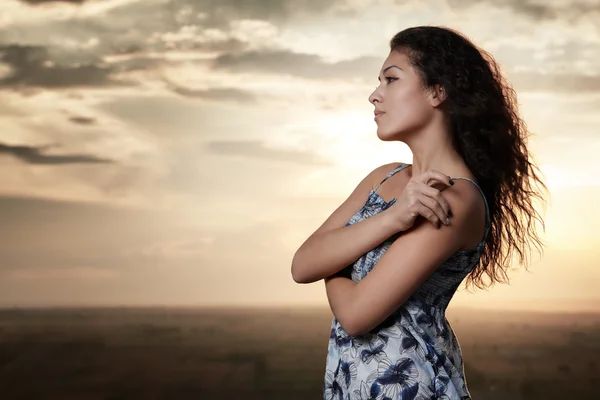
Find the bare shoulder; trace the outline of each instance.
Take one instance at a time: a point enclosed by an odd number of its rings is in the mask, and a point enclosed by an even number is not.
[[[484,235],[486,217],[485,202],[481,192],[475,184],[467,180],[459,178],[453,179],[454,185],[444,190],[443,195],[449,203],[453,214],[453,225],[455,220],[460,227],[461,233],[465,240],[463,244],[464,249],[470,249],[475,247]]]
[[[370,191],[376,187],[385,177],[390,171],[405,163],[395,162],[384,164],[375,168],[366,175],[358,184],[346,199],[326,220],[313,234],[320,232],[345,226],[348,221],[364,206],[368,198]]]

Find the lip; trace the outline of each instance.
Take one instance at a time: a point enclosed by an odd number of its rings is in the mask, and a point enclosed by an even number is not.
[[[385,114],[385,113],[381,111],[377,111],[377,109],[374,113],[374,118],[376,119],[382,115]]]

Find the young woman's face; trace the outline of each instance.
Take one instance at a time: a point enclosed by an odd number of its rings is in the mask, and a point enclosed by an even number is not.
[[[420,77],[411,65],[408,57],[404,54],[397,51],[392,51],[384,62],[379,78],[381,83],[370,96],[369,101],[375,106],[375,120],[377,124],[377,134],[380,139],[385,141],[398,140],[403,140],[426,126],[431,119],[434,111],[434,102],[432,102],[432,92],[424,87]]]

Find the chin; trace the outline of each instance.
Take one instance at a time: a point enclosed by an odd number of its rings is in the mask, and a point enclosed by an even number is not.
[[[380,128],[377,129],[377,134],[378,138],[382,141],[396,141],[401,140],[403,136],[402,133],[403,132],[385,130]]]

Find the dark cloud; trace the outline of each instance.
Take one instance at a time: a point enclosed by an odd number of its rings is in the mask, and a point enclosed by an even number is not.
[[[349,14],[351,10],[346,4],[346,0],[334,0],[325,2],[321,0],[297,0],[293,2],[288,2],[277,0],[174,0],[168,2],[166,8],[159,2],[159,7],[163,8],[164,12],[170,14],[173,19],[179,10],[187,9],[191,11],[177,16],[177,18],[187,23],[197,18],[199,13],[208,17],[203,17],[202,21],[206,22],[210,25],[217,23],[223,26],[228,25],[229,21],[239,19],[281,20],[296,16],[303,13],[310,14],[321,14],[333,10]],[[19,0],[23,3],[34,6],[46,4],[63,3],[78,5],[83,5],[91,0]],[[139,9],[141,2],[117,7],[118,11],[127,13],[131,10]],[[155,2],[148,2],[148,7],[157,8]]]
[[[314,0],[283,1],[277,0],[247,0],[243,1],[237,0],[175,0],[171,6],[176,10],[189,9],[195,11],[188,14],[190,18],[201,13],[205,15],[202,20],[203,25],[214,27],[222,27],[229,26],[230,21],[246,19],[263,20],[278,23],[303,15],[321,15],[333,10],[339,10],[348,13],[345,0],[334,0],[330,1]]]
[[[448,4],[452,7],[458,9],[466,8],[477,5],[486,4],[492,5],[501,8],[509,8],[517,13],[526,15],[536,20],[573,19],[577,19],[582,17],[591,16],[591,13],[600,11],[600,3],[593,4],[590,2],[583,2],[575,0],[569,1],[562,1],[559,3],[543,2],[532,0],[486,0],[482,1],[478,0],[448,0]]]
[[[78,116],[74,116],[69,118],[70,121],[76,124],[83,125],[95,125],[97,121],[96,120],[95,118]]]
[[[0,143],[0,155],[5,154],[16,157],[29,164],[55,165],[70,164],[86,164],[107,163],[111,163],[115,162],[112,160],[100,158],[92,155],[80,154],[50,155],[42,153],[52,145],[42,146],[6,145],[6,144]]]
[[[167,52],[188,53],[190,58],[206,52],[221,54],[211,61],[205,58],[183,61],[233,73],[237,72],[295,76],[315,80],[347,79],[374,82],[384,57],[362,57],[330,64],[317,55],[278,49],[248,51],[249,44],[230,31],[232,20],[259,20],[282,26],[290,19],[302,19],[330,13],[340,18],[349,10],[345,0],[322,2],[318,0],[304,0],[296,2],[249,0],[174,0],[169,2],[134,2],[116,6],[98,17],[75,18],[39,24],[12,26],[0,31],[0,35],[15,44],[0,45],[0,60],[10,67],[11,74],[0,79],[0,87],[20,90],[81,88],[135,85],[136,71],[151,71],[143,78],[150,79],[161,75],[161,68],[168,65],[175,66],[182,61],[169,59]],[[510,8],[538,19],[560,18],[572,16],[600,15],[599,6],[577,2],[561,5],[525,0],[486,0],[487,5]],[[256,94],[233,88],[199,90],[173,85],[170,90],[184,97],[213,101],[232,101],[248,104],[256,102]],[[562,43],[551,47],[557,50],[544,66],[563,65],[565,60],[576,59],[586,54],[595,54],[597,49]],[[545,48],[535,52],[523,49],[524,56],[515,53],[519,49],[509,46],[506,59],[509,63],[535,67],[540,62],[538,56]],[[578,83],[567,82],[564,89],[561,81],[548,81],[560,91],[568,91],[581,85],[588,91],[597,85],[584,85],[590,78],[581,78]],[[480,4],[474,0],[448,0],[450,5],[458,10]],[[80,45],[81,49],[60,46],[58,38],[64,37]],[[537,78],[532,86],[545,90],[545,79]],[[24,0],[31,5],[59,2]],[[23,40],[40,46],[18,45]],[[53,47],[45,47],[40,44],[48,42],[50,37]],[[136,20],[135,29],[130,25],[132,20]],[[83,0],[71,3],[85,5]],[[143,14],[144,19],[134,19]]]
[[[284,2],[277,0],[174,0],[167,2],[150,1],[127,3],[116,6],[97,16],[79,16],[67,19],[49,20],[43,23],[11,25],[0,29],[0,35],[5,43],[53,44],[52,52],[64,64],[76,60],[86,60],[86,56],[94,56],[99,59],[106,55],[136,53],[142,55],[146,53],[160,53],[165,51],[198,52],[240,51],[248,47],[248,42],[229,33],[232,21],[243,20],[260,20],[275,24],[284,24],[288,19],[303,16],[307,18],[335,9],[342,9],[345,0],[336,0],[329,2],[318,0],[300,0],[296,2]],[[66,48],[62,49],[56,44],[63,38],[68,38],[70,42],[83,45],[80,49],[73,51]],[[182,29],[192,28],[198,30],[194,34],[180,35]],[[40,1],[29,1],[31,5],[45,3]],[[92,46],[86,46],[91,41],[98,42]],[[220,34],[215,36],[215,28]]]
[[[86,62],[79,62],[76,55],[62,54],[59,49],[53,49],[54,55],[47,47],[12,44],[8,45],[0,45],[0,61],[8,65],[10,69],[10,73],[0,81],[0,87],[9,88],[19,90],[31,88],[49,89],[88,88],[132,85],[133,83],[117,77],[120,74],[134,71],[153,70],[167,63],[163,59],[141,56],[133,56],[107,64],[91,53],[86,57],[79,55],[80,58],[87,58]]]
[[[213,69],[227,70],[229,72],[248,72],[291,75],[312,79],[336,79],[363,78],[376,80],[383,58],[366,56],[334,63],[326,63],[317,55],[298,53],[285,50],[265,50],[263,51],[249,51],[223,54],[215,59],[212,65]]]
[[[281,161],[304,164],[329,165],[328,161],[321,158],[315,154],[307,151],[300,151],[280,149],[273,149],[266,147],[261,141],[213,141],[208,143],[207,149],[213,153],[228,155],[234,155],[273,161]]]
[[[51,60],[46,49],[40,46],[13,45],[0,46],[0,60],[8,65],[12,71],[8,76],[0,80],[0,87],[11,87],[15,88],[24,87],[57,88],[83,87],[90,86],[106,86],[116,83],[111,77],[111,72],[109,68],[92,64],[84,65],[60,65]]]
[[[59,3],[63,3],[78,4],[79,5],[84,3],[89,0],[20,0],[20,1],[29,5],[35,5],[33,6],[47,4]]]

